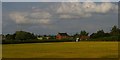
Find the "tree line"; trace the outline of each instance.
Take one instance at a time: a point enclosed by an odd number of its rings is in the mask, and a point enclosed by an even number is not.
[[[90,36],[89,33],[84,30],[79,33],[77,33],[71,36],[74,38],[64,40],[60,40],[61,42],[64,41],[74,41],[76,37],[83,36],[88,36],[89,34],[90,39],[89,37],[88,41],[119,41],[120,35],[120,30],[117,26],[113,26],[110,32],[109,33],[105,33],[104,30],[100,30],[95,33],[92,33]],[[23,31],[17,31],[13,34],[10,34],[2,35],[2,42],[5,43],[20,43],[29,42],[27,43],[32,42],[30,43],[35,42],[44,42],[42,41],[38,40],[37,37],[41,35],[35,35],[34,33]],[[48,40],[44,40],[45,43],[47,41],[56,41],[54,42],[59,41],[55,39],[55,36],[49,35],[50,39]],[[44,35],[45,38],[47,35]]]

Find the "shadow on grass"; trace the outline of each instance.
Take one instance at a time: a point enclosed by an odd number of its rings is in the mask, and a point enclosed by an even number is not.
[[[118,55],[109,55],[101,57],[102,58],[118,58]]]
[[[64,56],[58,55],[44,55],[46,56],[42,56],[42,58],[66,58]]]

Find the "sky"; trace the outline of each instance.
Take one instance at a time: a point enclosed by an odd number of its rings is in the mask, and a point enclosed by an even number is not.
[[[116,1],[116,3],[110,2],[94,2],[90,1],[92,2],[2,2],[2,33],[4,34],[13,33],[18,30],[21,30],[31,32],[37,34],[43,35],[46,34],[46,35],[53,34],[57,34],[59,32],[65,32],[69,34],[73,34],[78,33],[82,30],[86,30],[87,32],[92,33],[102,29],[106,32],[109,32],[111,28],[115,25],[117,26],[118,24],[118,6]]]
[[[77,1],[82,2],[90,1],[99,2],[116,2],[120,1],[120,0],[0,0],[3,2],[79,2]]]
[[[0,34],[2,34],[2,3],[0,1]]]

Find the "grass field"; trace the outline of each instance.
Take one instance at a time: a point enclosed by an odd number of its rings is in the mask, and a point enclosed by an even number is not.
[[[1,57],[8,58],[117,58],[118,56],[118,42],[58,42],[54,43],[38,43],[22,44],[7,44],[2,46],[3,48],[3,56]]]

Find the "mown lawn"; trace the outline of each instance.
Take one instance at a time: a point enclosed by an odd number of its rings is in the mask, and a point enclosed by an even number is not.
[[[22,44],[6,44],[5,46],[5,44],[1,47],[3,47],[2,51],[3,53],[2,57],[7,58],[117,58],[118,56],[118,42],[57,42],[55,43],[38,43]]]

